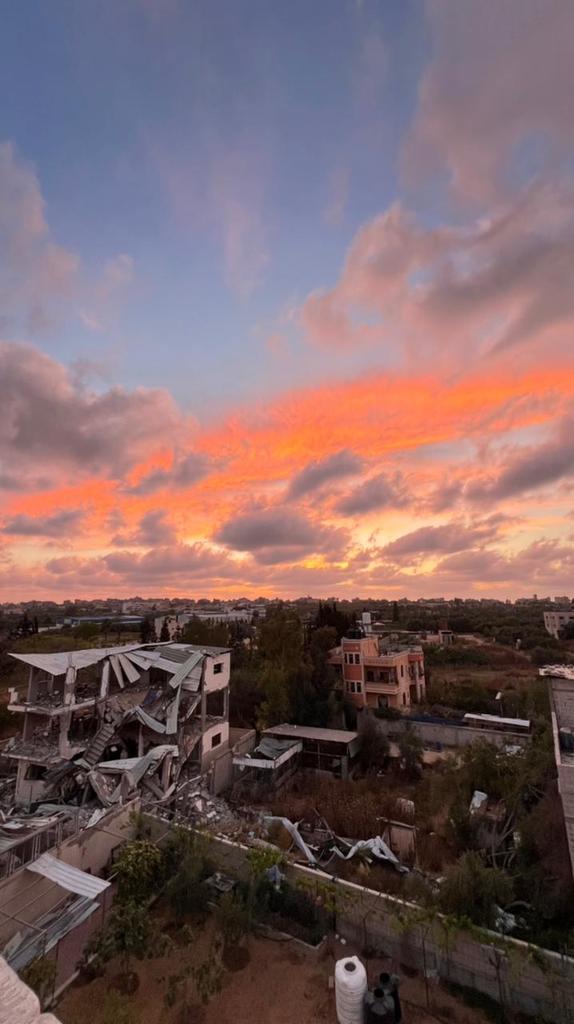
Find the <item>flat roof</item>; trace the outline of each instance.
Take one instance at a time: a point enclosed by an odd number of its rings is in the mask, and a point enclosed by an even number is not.
[[[530,720],[503,717],[482,713],[466,713],[464,716],[465,719],[470,719],[482,721],[487,723],[498,724],[512,725],[524,728],[530,728]]]
[[[270,735],[309,739],[326,742],[332,742],[345,744],[349,744],[357,739],[358,733],[349,731],[324,728],[295,725],[285,723],[265,730],[264,734]]]
[[[548,665],[539,669],[539,675],[570,680],[574,680],[574,666],[570,665]]]

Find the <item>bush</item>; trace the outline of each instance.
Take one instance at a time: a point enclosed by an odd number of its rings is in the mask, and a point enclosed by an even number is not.
[[[486,866],[479,853],[470,852],[463,855],[457,863],[448,869],[439,893],[439,907],[445,913],[460,918],[468,918],[476,924],[485,927],[493,927],[495,923],[497,905],[503,908],[511,901],[513,894],[512,879],[500,869]]]
[[[390,747],[388,739],[377,725],[373,717],[367,714],[363,714],[360,719],[359,734],[360,745],[359,756],[359,764],[363,772],[376,771],[385,767],[388,759]]]
[[[374,710],[374,714],[376,718],[396,721],[402,718],[402,714],[400,710],[389,706],[390,707],[379,707]]]
[[[118,879],[118,900],[123,901],[129,901],[141,902],[146,901],[154,894],[161,879],[162,863],[162,855],[156,846],[148,840],[135,840],[126,844],[121,850],[114,864],[114,870]]]

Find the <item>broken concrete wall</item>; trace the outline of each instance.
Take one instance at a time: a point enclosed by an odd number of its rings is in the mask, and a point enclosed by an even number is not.
[[[111,862],[113,851],[133,837],[135,829],[134,815],[140,812],[140,800],[138,798],[109,812],[94,826],[83,830],[76,836],[65,841],[58,849],[58,858],[75,867],[99,876]]]

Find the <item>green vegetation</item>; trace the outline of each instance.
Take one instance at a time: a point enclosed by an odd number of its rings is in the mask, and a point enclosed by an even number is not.
[[[118,883],[118,890],[122,902],[132,902],[142,903],[150,898],[161,880],[162,872],[162,854],[155,844],[145,839],[131,841],[123,846],[114,864],[114,870]]]
[[[284,721],[325,726],[340,718],[341,710],[334,693],[335,674],[333,669],[327,662],[328,651],[336,645],[342,622],[336,609],[330,605],[321,607],[313,628],[305,630],[296,609],[280,604],[269,609],[266,617],[259,626],[257,648],[248,650],[243,646],[241,651],[234,649],[230,697],[230,710],[232,721],[239,725],[267,727]]]
[[[487,866],[479,853],[467,852],[447,871],[439,893],[438,904],[441,911],[460,919],[468,918],[478,925],[491,928],[496,925],[497,907],[506,907],[513,897],[513,886],[510,877],[503,871],[497,868]]]
[[[42,1008],[53,992],[57,971],[57,966],[56,961],[47,957],[38,957],[30,962],[20,973],[22,979],[37,995]]]
[[[170,834],[164,853],[163,865],[164,874],[167,879],[165,894],[177,923],[181,924],[189,916],[201,915],[206,911],[208,903],[208,893],[203,883],[210,873],[210,867],[202,837],[181,828],[176,827]]]

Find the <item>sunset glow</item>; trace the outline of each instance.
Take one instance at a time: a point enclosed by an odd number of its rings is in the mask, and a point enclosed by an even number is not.
[[[4,95],[16,97],[3,119],[0,147],[0,600],[145,595],[515,596],[570,593],[574,560],[574,190],[570,101],[574,70],[566,40],[574,38],[574,5],[547,0],[553,15],[541,23],[531,0],[514,0],[487,13],[476,2],[438,2],[317,4],[310,25],[307,5],[231,5],[219,19],[208,5],[135,1],[94,7],[63,2],[44,14],[52,56],[39,67],[34,57],[43,34],[27,35],[16,11],[0,43]],[[417,57],[404,69],[406,45]]]

